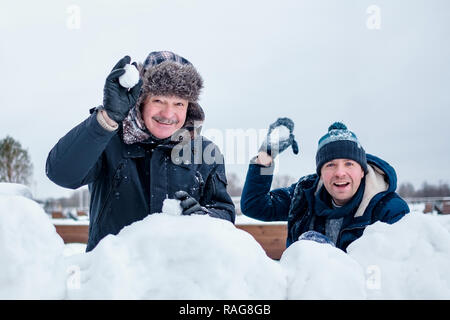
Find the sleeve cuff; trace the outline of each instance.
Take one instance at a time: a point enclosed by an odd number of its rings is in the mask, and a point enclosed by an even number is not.
[[[104,109],[98,109],[96,118],[101,127],[110,132],[117,130],[119,126],[116,122],[114,126],[113,126],[107,123],[102,113],[102,110]]]

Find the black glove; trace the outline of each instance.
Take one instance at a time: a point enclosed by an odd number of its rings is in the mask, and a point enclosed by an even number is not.
[[[278,118],[275,122],[270,125],[268,133],[266,139],[260,147],[259,151],[263,151],[270,155],[274,158],[280,153],[287,149],[290,146],[292,146],[292,149],[295,155],[299,153],[298,145],[293,134],[294,123],[291,119],[287,118]],[[279,136],[279,139],[275,141],[271,141],[271,137],[270,136],[273,130],[280,126],[284,126],[289,129],[289,137],[284,138]]]
[[[184,215],[199,214],[207,214],[207,211],[201,206],[200,205],[197,200],[184,191],[176,191],[174,195],[176,199],[181,201],[180,205],[183,210],[182,214]]]
[[[142,79],[132,88],[129,90],[121,86],[118,79],[125,73],[124,66],[130,63],[131,59],[129,56],[125,56],[116,64],[107,78],[104,86],[103,105],[104,108],[111,119],[117,122],[121,122],[128,115],[129,111],[136,103],[139,96],[142,83]],[[136,61],[132,65],[137,66]]]

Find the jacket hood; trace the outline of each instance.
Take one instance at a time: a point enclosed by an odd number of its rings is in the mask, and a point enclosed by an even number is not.
[[[383,195],[395,191],[397,187],[397,176],[394,168],[385,161],[377,157],[370,154],[366,154],[368,166],[368,171],[365,177],[365,188],[362,200],[358,209],[356,212],[354,217],[358,217],[362,216],[372,200],[376,198],[379,199]]]
[[[389,185],[388,192],[395,192],[397,188],[397,177],[395,169],[388,163],[382,159],[373,155],[369,154],[367,154],[367,162],[374,168],[378,169],[379,173],[384,175],[384,178],[388,184]]]

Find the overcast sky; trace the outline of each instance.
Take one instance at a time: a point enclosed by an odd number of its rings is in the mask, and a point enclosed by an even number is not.
[[[10,135],[19,141],[30,153],[34,168],[33,192],[37,198],[68,195],[72,192],[57,186],[45,177],[45,162],[49,151],[64,134],[87,117],[90,108],[101,104],[104,80],[115,62],[128,53],[134,61],[143,61],[150,51],[169,50],[182,55],[194,64],[204,79],[205,87],[200,100],[206,114],[204,132],[228,132],[239,129],[266,129],[277,117],[291,117],[295,123],[295,134],[300,146],[300,154],[296,156],[289,150],[279,156],[278,173],[300,177],[315,171],[315,156],[318,141],[333,121],[343,121],[358,137],[367,152],[379,156],[395,167],[400,183],[410,181],[418,188],[424,181],[434,183],[450,181],[450,40],[450,1],[436,1],[364,1],[272,1],[3,1],[0,5],[0,88],[1,117],[0,138]],[[248,165],[228,160],[227,171],[237,173],[243,183]]]

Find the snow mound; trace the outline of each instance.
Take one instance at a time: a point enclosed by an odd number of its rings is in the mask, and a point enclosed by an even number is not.
[[[287,274],[287,299],[366,299],[365,286],[365,278],[363,269],[357,262],[341,250],[329,244],[320,243],[310,240],[301,240],[292,244],[282,255],[280,262]]]
[[[92,252],[84,253],[85,244],[64,245],[47,215],[37,203],[21,195],[0,194],[0,299],[234,299],[415,299],[450,299],[450,216],[411,213],[392,225],[378,222],[366,228],[362,237],[350,244],[346,253],[329,244],[306,240],[300,240],[292,244],[283,254],[279,262],[270,259],[252,236],[229,222],[204,215],[177,215],[180,209],[178,201],[166,200],[162,214],[153,214],[125,228],[116,236],[110,235],[104,238]],[[3,188],[10,192],[24,189],[9,184]]]
[[[33,199],[32,193],[30,189],[26,186],[22,184],[12,183],[0,182],[0,195],[16,195],[25,197],[29,199]]]
[[[1,194],[0,199],[0,255],[1,259],[0,270],[0,299],[63,299],[65,295],[65,286],[66,276],[63,257],[64,243],[44,211],[36,202],[22,196]],[[16,188],[22,192],[24,188]]]
[[[382,222],[378,222],[366,228],[362,237],[351,244],[347,250],[350,256],[357,260],[366,270],[371,270],[372,284],[367,292],[370,299],[446,299],[450,298],[450,248],[449,217],[434,216],[417,213],[410,213],[396,223],[391,225]]]
[[[267,257],[263,249],[250,234],[237,228],[230,222],[202,215],[178,216],[163,214],[154,214],[125,228],[116,236],[110,235],[101,240],[94,250],[86,254],[71,257],[71,263],[80,266],[80,285],[78,289],[68,291],[70,299],[284,299],[286,294],[286,278],[280,264]]]

